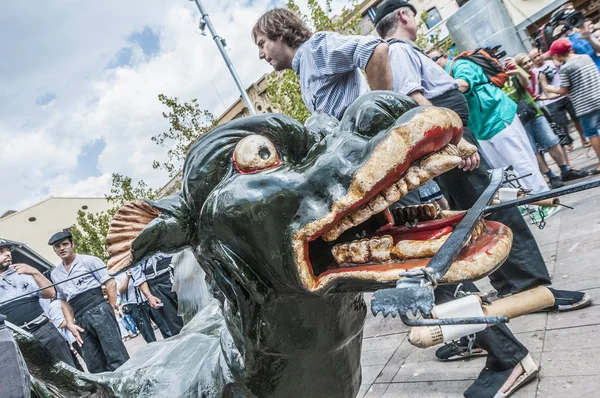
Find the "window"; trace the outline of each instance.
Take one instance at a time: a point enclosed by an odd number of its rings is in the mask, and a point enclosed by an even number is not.
[[[428,16],[426,24],[429,30],[435,26],[442,21],[441,15],[439,13],[436,7],[433,8],[427,11]]]
[[[376,14],[377,8],[377,6],[372,6],[367,10],[367,14],[371,22],[374,22]]]
[[[82,208],[83,210],[87,210],[88,208],[88,206],[87,205],[83,205]]]
[[[36,221],[36,217],[31,217],[27,220],[30,222],[35,222]]]

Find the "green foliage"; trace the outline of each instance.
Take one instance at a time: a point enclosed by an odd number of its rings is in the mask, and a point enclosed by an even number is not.
[[[158,97],[160,102],[169,108],[169,112],[163,112],[163,116],[169,121],[170,126],[168,131],[152,137],[152,141],[165,148],[169,148],[167,152],[168,160],[162,163],[154,161],[152,166],[156,169],[163,169],[167,171],[170,177],[177,175],[180,171],[190,145],[202,135],[216,126],[216,121],[212,113],[206,110],[201,109],[196,98],[189,102],[179,103],[178,97],[170,97],[160,94]]]
[[[108,255],[106,251],[105,243],[111,219],[120,207],[130,201],[143,198],[152,199],[156,197],[157,192],[149,187],[142,181],[134,186],[131,178],[118,174],[113,174],[110,195],[106,195],[106,199],[115,206],[107,211],[96,213],[92,213],[81,210],[78,211],[76,224],[71,227],[70,230],[77,245],[77,252],[83,253],[101,258],[105,263],[108,259]]]
[[[429,31],[429,30],[426,24],[428,17],[428,13],[424,11],[420,14],[417,29],[417,38],[415,42],[419,47],[426,50],[432,48],[437,48],[441,49],[446,52],[453,46],[453,42],[450,37],[446,38],[442,40],[440,37],[441,32],[438,26],[431,32],[431,36],[426,35]]]
[[[295,0],[288,0],[287,8],[294,12],[312,29],[316,31],[333,31],[348,34],[360,34],[359,24],[361,19],[358,0],[351,0],[338,16],[332,15],[331,0],[326,0],[322,6],[317,0],[306,0],[308,15],[302,13]],[[267,77],[267,92],[270,103],[274,109],[297,120],[302,123],[311,115],[303,101],[298,78],[295,72],[291,70],[276,72]]]

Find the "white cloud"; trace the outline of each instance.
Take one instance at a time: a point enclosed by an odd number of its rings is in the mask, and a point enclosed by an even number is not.
[[[26,2],[4,2],[0,8],[0,45],[5,51],[0,63],[0,143],[0,170],[8,172],[10,185],[0,197],[0,214],[9,209],[20,209],[49,196],[100,196],[108,191],[111,173],[120,173],[145,181],[152,187],[158,188],[168,180],[167,174],[151,169],[152,160],[164,160],[166,151],[149,140],[153,136],[169,128],[161,113],[165,110],[156,98],[160,93],[186,100],[197,98],[201,106],[217,115],[225,110],[215,90],[215,85],[227,107],[240,95],[211,37],[195,33],[200,14],[194,3],[186,0],[143,0],[91,2],[66,0],[61,2],[44,2],[32,7]],[[248,86],[271,68],[257,57],[257,50],[250,37],[251,28],[260,15],[273,5],[271,0],[224,0],[219,2],[203,1],[220,35],[224,37],[232,48],[229,54],[243,83]],[[160,36],[160,52],[149,59],[135,46],[129,67],[105,69],[123,47],[133,45],[126,40],[133,33],[149,27]],[[84,178],[77,171],[77,158],[84,146],[102,137],[107,145],[97,160],[101,176]],[[334,9],[339,9],[343,1],[334,2]]]

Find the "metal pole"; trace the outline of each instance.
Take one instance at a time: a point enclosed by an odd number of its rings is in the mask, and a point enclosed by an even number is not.
[[[194,0],[201,14],[201,16],[209,30],[232,76],[251,115],[255,115],[256,113],[252,104],[239,77],[236,72],[232,63],[224,47],[224,39],[218,35],[207,13],[200,0]]]

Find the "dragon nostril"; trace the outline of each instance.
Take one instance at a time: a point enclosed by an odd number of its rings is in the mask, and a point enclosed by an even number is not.
[[[265,147],[261,147],[258,153],[261,159],[266,160],[271,156],[271,153],[268,148]]]

